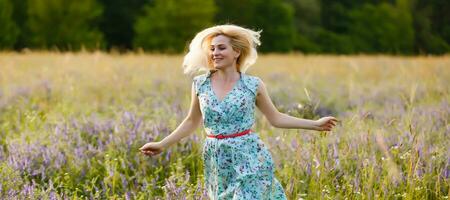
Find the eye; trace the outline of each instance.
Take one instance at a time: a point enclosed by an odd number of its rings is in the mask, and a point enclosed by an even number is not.
[[[223,46],[219,46],[218,48],[217,46],[217,49],[221,50],[225,50],[227,48]],[[215,49],[213,46],[212,48],[211,46],[210,51],[214,51]]]

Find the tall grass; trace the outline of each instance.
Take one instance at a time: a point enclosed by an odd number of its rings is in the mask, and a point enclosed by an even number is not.
[[[1,53],[0,59],[0,198],[87,199],[207,199],[203,181],[201,154],[204,131],[200,128],[193,134],[157,157],[150,158],[139,155],[138,148],[148,141],[160,140],[171,132],[182,121],[188,110],[191,78],[183,75],[181,67],[182,56],[131,54],[119,55],[95,53]],[[260,77],[264,81],[275,104],[280,111],[298,117],[316,119],[321,116],[332,115],[343,121],[331,133],[323,133],[306,130],[274,129],[260,113],[256,112],[257,122],[255,128],[272,153],[276,166],[276,175],[284,187],[289,199],[449,199],[450,152],[449,97],[450,57],[329,56],[279,55],[263,55],[248,73]]]

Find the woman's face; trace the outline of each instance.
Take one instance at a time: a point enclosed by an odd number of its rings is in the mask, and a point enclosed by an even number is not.
[[[226,36],[222,35],[218,35],[211,40],[211,43],[209,53],[210,58],[212,61],[214,68],[218,69],[222,69],[228,67],[235,66],[237,58],[240,56],[239,52],[235,51],[232,47],[230,43],[230,39]]]

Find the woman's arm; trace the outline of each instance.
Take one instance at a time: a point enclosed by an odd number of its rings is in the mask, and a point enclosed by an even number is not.
[[[256,105],[264,115],[272,126],[279,128],[301,129],[305,129],[321,131],[330,131],[338,120],[333,117],[324,117],[318,120],[312,120],[304,119],[293,117],[283,113],[280,113],[276,108],[272,102],[264,84],[262,80],[258,80],[260,81],[257,94],[256,101]]]
[[[140,150],[143,153],[147,155],[155,155],[161,153],[163,149],[164,149],[179,141],[183,138],[188,136],[193,133],[200,123],[202,118],[200,110],[199,101],[195,91],[194,83],[191,90],[191,103],[189,111],[186,117],[178,127],[169,135],[162,140],[158,142],[150,142],[141,147]]]

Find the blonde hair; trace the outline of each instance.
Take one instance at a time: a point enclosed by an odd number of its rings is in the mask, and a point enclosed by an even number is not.
[[[189,52],[185,55],[183,63],[184,73],[187,74],[193,74],[202,71],[206,71],[214,69],[211,59],[208,53],[210,43],[213,38],[219,35],[227,36],[230,40],[230,44],[235,51],[240,51],[240,55],[236,61],[237,69],[240,72],[244,73],[250,66],[254,64],[257,58],[257,54],[256,47],[262,43],[259,41],[261,31],[255,31],[235,25],[219,25],[205,29],[198,33],[196,35],[189,45]]]

